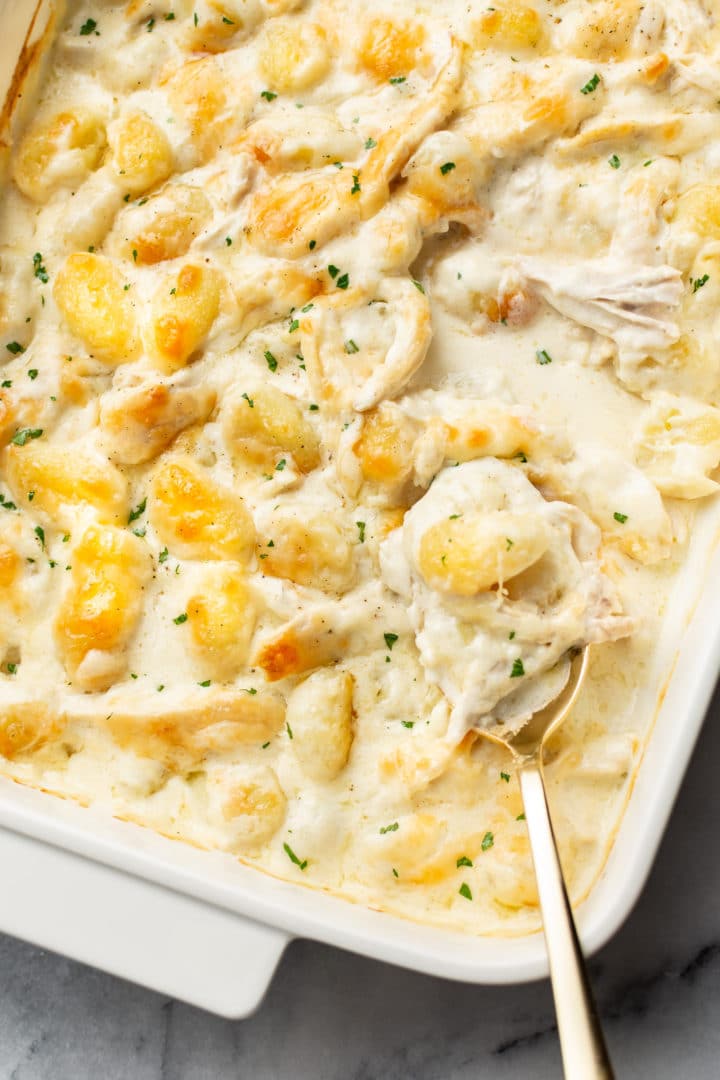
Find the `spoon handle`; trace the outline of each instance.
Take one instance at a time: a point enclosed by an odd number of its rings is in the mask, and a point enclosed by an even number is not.
[[[549,812],[542,773],[538,760],[534,758],[520,765],[519,778],[539,894],[565,1077],[571,1080],[612,1080],[614,1076],[588,979],[587,972],[566,889]]]

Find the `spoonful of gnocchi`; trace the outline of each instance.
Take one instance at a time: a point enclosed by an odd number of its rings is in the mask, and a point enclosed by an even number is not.
[[[569,714],[577,698],[587,670],[589,650],[586,645],[557,665],[548,686],[554,698],[533,712],[524,724],[518,724],[516,716],[497,717],[494,726],[476,729],[484,736],[508,750],[513,756],[517,769],[537,882],[565,1075],[572,1080],[612,1080],[613,1072],[592,994],[565,884],[547,801],[542,768],[543,750],[547,741]]]

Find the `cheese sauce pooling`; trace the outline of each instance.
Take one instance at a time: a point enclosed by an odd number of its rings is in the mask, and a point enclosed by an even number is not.
[[[62,20],[34,110],[17,121],[0,215],[0,495],[0,760],[7,775],[240,859],[274,874],[426,921],[482,932],[523,930],[537,924],[537,904],[518,788],[509,762],[472,730],[537,692],[538,680],[573,645],[597,641],[588,689],[553,747],[549,769],[564,863],[577,896],[600,870],[651,716],[634,706],[682,556],[695,501],[713,495],[720,448],[717,303],[720,296],[717,77],[718,28],[703,4],[618,2],[508,3],[484,11],[461,4],[309,2],[133,3],[78,5]]]

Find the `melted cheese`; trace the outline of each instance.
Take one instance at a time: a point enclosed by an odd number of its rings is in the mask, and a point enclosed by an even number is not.
[[[537,926],[537,901],[518,787],[509,761],[474,729],[519,719],[550,693],[570,647],[594,641],[589,682],[548,761],[558,835],[573,894],[580,895],[598,874],[652,716],[635,705],[683,556],[694,501],[713,495],[720,456],[718,96],[716,19],[696,0],[644,5],[632,0],[524,0],[481,11],[458,0],[259,2],[105,5],[82,1],[62,21],[32,115],[16,122],[0,214],[0,766],[8,775],[312,886],[418,919],[474,932],[518,932]]]

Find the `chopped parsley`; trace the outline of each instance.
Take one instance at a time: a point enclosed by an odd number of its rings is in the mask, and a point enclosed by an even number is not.
[[[167,546],[158,554],[158,561],[161,565],[167,560],[169,556],[169,552]]]
[[[472,867],[473,863],[471,859],[464,855],[459,857],[456,861],[456,867],[459,868],[464,866],[467,867]]]
[[[47,284],[49,280],[48,272],[43,263],[43,258],[40,252],[36,252],[33,257],[34,276],[40,280],[43,284]]]
[[[155,24],[155,18],[151,16],[148,20],[146,24],[146,29],[148,33],[152,32]]]
[[[344,290],[348,288],[350,280],[347,272],[338,277],[336,283],[337,287]]]
[[[380,828],[379,833],[383,835],[388,833],[397,831],[399,828],[399,823],[396,821],[388,825]]]
[[[261,92],[260,96],[267,101],[271,102],[277,98],[277,93],[271,91],[266,89]]]
[[[193,16],[193,19],[195,27],[197,27],[199,23],[199,18],[197,13],[195,12]]]
[[[481,847],[482,851],[486,851],[493,847],[494,843],[494,835],[491,831],[487,831],[484,835],[481,843]]]
[[[458,890],[460,895],[471,902],[473,898],[472,893],[470,887],[467,883],[463,882]]]
[[[25,350],[23,346],[19,343],[16,340],[7,344],[6,347],[7,351],[14,355],[22,354]]]
[[[403,83],[407,80],[405,76],[398,76],[394,77],[390,77],[389,81],[391,85],[398,85]]]
[[[443,176],[447,174],[456,168],[456,163],[449,161],[440,166],[440,171]]]
[[[365,149],[368,150],[376,147],[377,145],[376,141],[372,137],[368,137],[365,143]]]
[[[38,374],[38,369],[29,369],[27,372],[28,377],[33,381],[37,378]]]
[[[186,622],[188,618],[187,612],[183,612],[177,616],[173,620],[174,624],[180,625]]]
[[[312,302],[309,302],[300,309],[302,313],[306,313],[313,309],[314,305]]]
[[[413,279],[413,285],[417,288],[420,293],[425,294],[425,290],[423,285],[422,284],[422,283],[417,280]]]
[[[23,446],[31,439],[36,439],[42,436],[43,432],[43,429],[37,429],[25,428],[17,431],[12,438],[11,441],[14,445]]]
[[[253,688],[244,688],[244,692],[248,693],[249,695],[253,696],[257,694],[257,689]]]
[[[315,239],[311,239],[308,244],[308,248],[312,251],[316,246],[316,241]]]
[[[387,647],[391,652],[394,645],[398,639],[398,635],[393,633],[384,632],[384,639]]]
[[[536,352],[536,357],[537,363],[541,365],[541,366],[549,364],[552,362],[552,358],[549,354],[545,349],[537,349]]]
[[[304,871],[308,864],[307,858],[301,861],[294,852],[290,846],[286,841],[283,845],[283,849],[292,863],[299,867],[299,869]]]
[[[516,455],[516,456],[518,460],[522,463],[527,463],[528,459],[525,453],[521,451]]]
[[[128,519],[128,524],[132,523],[140,517],[146,511],[147,498],[145,497],[138,505],[135,509],[131,510]]]
[[[350,195],[355,195],[361,191],[361,186],[359,182],[359,173],[353,173],[353,184],[350,190]]]
[[[275,372],[278,366],[278,362],[276,358],[270,350],[265,350],[264,357],[267,363],[268,367],[271,372]]]
[[[299,328],[299,323],[298,319],[294,318],[289,324],[288,331],[290,333],[296,332]]]
[[[392,870],[393,876],[396,878],[400,877],[399,876],[398,871],[393,866]]]
[[[94,33],[99,37],[99,32],[97,32],[97,21],[89,17],[81,26],[79,32],[80,36],[88,36]]]
[[[169,12],[164,16],[164,20],[167,21],[171,21],[175,20],[175,15],[173,12]]]
[[[0,385],[3,388],[11,388],[12,386],[12,380],[7,379],[2,381]]]
[[[311,403],[308,407],[310,412],[311,411],[319,411],[319,405],[315,403]]]
[[[276,465],[275,468],[276,471],[283,471],[286,466],[286,459],[282,458]]]
[[[514,541],[510,538],[506,537],[506,551],[509,551],[514,545]]]
[[[211,680],[210,679],[206,679],[206,680],[199,682],[198,681],[198,685],[204,688],[208,688],[211,684]]]
[[[600,82],[600,76],[596,72],[587,83],[581,88],[580,92],[586,95],[595,91]]]
[[[249,397],[247,393],[242,393],[242,398],[246,400],[250,408],[254,408],[254,401],[253,399]]]
[[[366,523],[363,521],[358,521],[355,523],[358,529],[359,537],[359,542],[364,544],[365,538]]]
[[[235,22],[226,16],[222,15],[222,21],[224,24],[231,25],[235,25]]]
[[[525,815],[526,814],[522,813],[517,816],[515,820],[518,821],[525,821]]]
[[[15,674],[17,670],[17,663],[8,662],[6,666],[7,670],[10,674]]]
[[[354,354],[359,352],[359,348],[353,339],[348,339],[344,344],[344,349],[347,354]]]
[[[413,721],[408,721],[404,720],[402,721],[401,722],[402,726],[408,729],[412,729],[414,726],[415,722]]]
[[[706,284],[709,279],[709,275],[705,273],[702,277],[695,279],[691,279],[693,293],[695,293]]]
[[[621,165],[621,161],[617,154],[613,154],[608,160],[610,167],[614,169],[619,169]]]
[[[507,783],[509,783],[510,779],[510,774],[509,774],[505,772],[501,771],[500,774],[501,779]]]
[[[34,532],[39,542],[42,549],[45,550],[45,535],[44,530],[41,526],[37,526],[34,528]]]
[[[616,511],[613,515],[614,520],[622,524],[626,523],[628,519],[628,515],[620,512]]]
[[[15,503],[11,501],[6,499],[4,495],[0,492],[0,506],[7,510],[16,510],[17,508]]]
[[[331,278],[335,279],[338,275],[340,271],[337,267],[331,264],[327,267],[327,271]]]
[[[520,677],[525,675],[525,671],[522,659],[517,657],[513,662],[511,671],[510,676],[512,678]]]
[[[226,236],[225,241],[226,246],[232,246],[232,238],[228,236]]]
[[[286,728],[289,739],[292,740],[294,738],[291,726],[290,726],[289,722],[286,721]]]
[[[508,639],[510,640],[514,639],[516,635],[516,631],[515,630],[511,630],[508,635]]]

